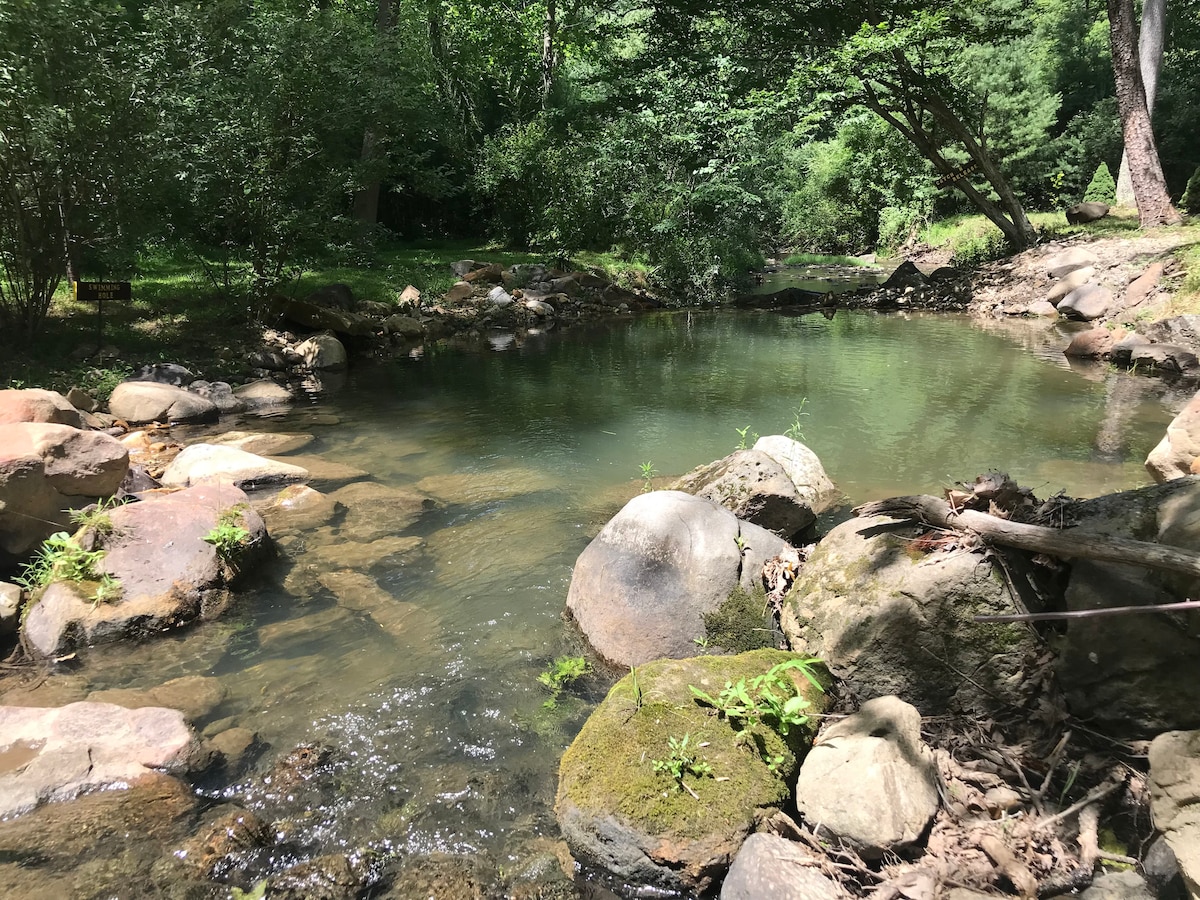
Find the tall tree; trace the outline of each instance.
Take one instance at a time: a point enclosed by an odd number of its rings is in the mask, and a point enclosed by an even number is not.
[[[1146,93],[1140,69],[1132,0],[1107,0],[1114,73],[1122,122],[1124,143],[1135,198],[1139,213],[1140,224],[1145,227],[1176,223],[1182,220],[1171,201],[1165,182],[1151,125]]]
[[[1157,85],[1162,62],[1166,27],[1166,0],[1144,0],[1142,11],[1138,44],[1139,63],[1146,98],[1147,112],[1152,118],[1157,92]],[[1116,202],[1122,205],[1132,205],[1135,201],[1127,153],[1123,152],[1116,187]]]

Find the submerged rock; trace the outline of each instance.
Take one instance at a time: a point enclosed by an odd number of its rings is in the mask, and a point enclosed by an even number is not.
[[[179,775],[195,771],[206,762],[199,742],[179,711],[160,708],[127,709],[113,704],[78,702],[60,708],[0,707],[0,750],[9,764],[0,776],[0,819],[31,811],[40,804],[73,799],[86,791],[119,786],[156,771]]]
[[[164,485],[183,487],[209,482],[224,481],[242,488],[252,488],[275,484],[284,484],[307,481],[311,474],[302,467],[285,462],[273,460],[240,450],[235,447],[202,443],[188,446],[174,458],[163,474],[161,481]]]
[[[739,730],[696,700],[689,685],[715,696],[728,680],[747,682],[776,666],[799,657],[776,650],[762,650],[731,657],[703,657],[681,660],[661,660],[642,665],[615,685],[562,757],[556,807],[558,821],[570,849],[579,861],[605,870],[627,883],[702,894],[718,881],[757,822],[789,803],[791,780],[816,728],[811,724],[793,727],[786,738],[756,720]],[[678,741],[687,736],[687,747],[682,753],[710,766],[711,774],[699,775],[689,768],[678,782],[654,763],[679,758]],[[783,676],[820,712],[825,697],[794,671]]]
[[[637,496],[609,521],[576,561],[566,607],[599,655],[619,666],[637,665],[663,657],[685,658],[695,652],[695,641],[705,636],[703,615],[717,609],[739,587],[748,592],[761,588],[762,564],[787,546],[781,539],[765,530],[736,518],[731,512],[705,499],[677,491],[657,491]]]

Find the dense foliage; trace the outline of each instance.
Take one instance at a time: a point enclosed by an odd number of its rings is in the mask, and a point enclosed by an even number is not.
[[[786,8],[756,0],[620,0],[598,4],[587,0],[206,0],[6,0],[0,9],[0,307],[9,332],[35,333],[57,286],[67,276],[127,277],[151,242],[192,249],[218,289],[260,296],[296,267],[331,255],[351,265],[379,238],[483,237],[556,254],[613,249],[648,261],[660,283],[716,297],[769,254],[787,249],[853,254],[903,244],[934,218],[980,210],[1017,246],[1032,233],[1023,209],[1061,206],[1083,199],[1099,166],[1116,172],[1122,146],[1104,8],[1081,0],[922,3],[809,0]],[[1200,162],[1200,1],[1172,0],[1155,124],[1169,191],[1177,199]],[[972,160],[976,170],[954,187],[938,188],[934,179]]]

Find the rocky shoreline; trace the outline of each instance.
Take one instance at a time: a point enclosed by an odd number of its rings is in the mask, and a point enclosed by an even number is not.
[[[1194,612],[994,625],[973,617],[1180,602],[1195,579],[1111,563],[1047,558],[886,516],[860,516],[819,537],[812,524],[837,494],[813,452],[778,434],[634,500],[603,529],[577,562],[566,608],[601,658],[627,670],[564,757],[556,811],[574,860],[622,894],[645,887],[726,897],[851,897],[870,890],[910,900],[997,892],[1045,896],[1076,890],[1171,898],[1200,892],[1196,795],[1200,753]],[[304,453],[304,435],[231,432],[185,447],[171,437],[170,423],[211,423],[231,412],[285,408],[295,395],[272,377],[313,378],[346,366],[352,353],[338,336],[273,333],[245,385],[199,381],[178,366],[150,366],[115,390],[106,410],[86,395],[30,390],[0,392],[0,544],[10,565],[55,535],[78,571],[52,564],[41,585],[0,585],[0,629],[20,632],[23,652],[50,665],[96,642],[149,637],[220,615],[275,540],[323,526],[338,509],[360,517],[363,553],[406,553],[373,525],[384,503],[390,527],[420,515],[430,498],[366,483],[367,473]],[[242,726],[190,728],[222,703],[209,680],[169,681],[150,692],[101,692],[36,709],[14,706],[10,675],[0,729],[0,847],[19,856],[35,847],[40,829],[69,827],[70,818],[169,832],[197,896],[211,896],[213,876],[256,871],[287,842],[245,808],[202,812],[187,785],[219,773],[241,772],[256,754],[256,735]],[[1200,420],[1189,405],[1147,465],[1162,485],[1085,502],[975,491],[1000,518],[1055,517],[1074,534],[1120,536],[1200,553],[1192,512],[1199,507]],[[517,287],[497,271],[466,280],[472,327],[544,327],[550,315],[606,315],[654,306],[648,299],[588,302],[544,269]],[[357,897],[395,874],[375,853],[353,850],[272,870],[265,887],[270,897]],[[432,316],[418,302],[420,335],[392,327],[364,332],[340,309],[348,345],[362,352],[430,337]],[[263,777],[263,785],[309,785],[327,762],[319,748],[296,748]],[[401,614],[364,579],[332,589],[387,630]],[[530,889],[538,896],[575,896],[561,874]],[[123,755],[104,747],[129,747],[135,733],[147,747]],[[614,292],[573,277],[580,292]]]

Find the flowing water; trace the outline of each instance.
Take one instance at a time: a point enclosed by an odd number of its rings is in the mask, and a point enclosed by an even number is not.
[[[556,655],[583,652],[583,643],[562,617],[572,563],[603,523],[640,489],[643,463],[668,477],[725,455],[746,435],[780,433],[796,423],[850,503],[902,493],[927,492],[999,467],[1043,496],[1060,489],[1088,496],[1148,483],[1141,463],[1170,420],[1161,382],[1090,367],[1074,372],[1060,357],[1068,338],[1050,326],[1000,326],[990,332],[953,317],[839,312],[835,317],[679,312],[546,334],[495,335],[472,348],[438,348],[404,360],[358,365],[310,403],[280,418],[238,422],[236,428],[312,433],[317,441],[303,451],[368,470],[379,485],[423,492],[437,502],[415,519],[390,520],[387,508],[351,529],[346,522],[282,538],[283,553],[275,568],[221,621],[139,645],[93,649],[80,670],[91,688],[148,687],[185,674],[215,675],[229,693],[206,730],[248,726],[268,745],[257,770],[303,741],[332,748],[328,778],[288,809],[268,797],[254,773],[204,790],[276,818],[290,816],[297,857],[370,845],[392,849],[409,859],[440,850],[490,859],[497,869],[516,870],[558,839],[552,811],[558,759],[608,681],[596,677],[586,696],[547,710],[537,676]],[[396,539],[390,555],[362,542]]]

